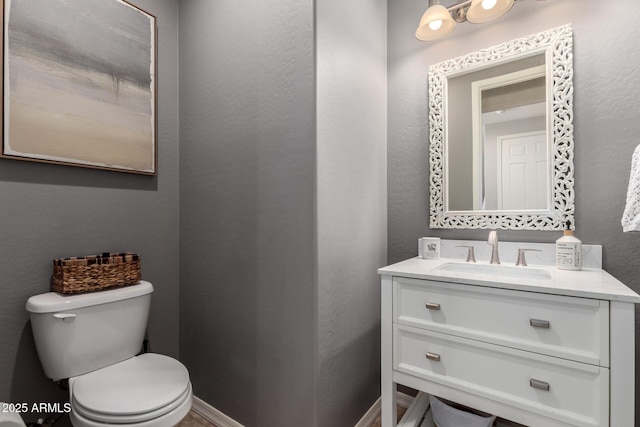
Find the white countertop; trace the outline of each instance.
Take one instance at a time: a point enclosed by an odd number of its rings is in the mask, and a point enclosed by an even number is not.
[[[447,271],[437,269],[446,263],[466,263],[459,259],[442,258],[437,260],[428,260],[416,257],[378,269],[378,274],[385,276],[395,276],[411,278],[460,283],[472,285],[570,296],[636,303],[640,303],[640,296],[621,282],[602,269],[588,268],[578,271],[559,270],[555,266],[541,265],[533,265],[526,267],[515,267],[511,264],[503,264],[495,267],[520,268],[525,269],[529,268],[548,271],[550,279],[536,279],[527,277],[505,276],[486,273]],[[486,262],[476,262],[477,266],[490,265]]]

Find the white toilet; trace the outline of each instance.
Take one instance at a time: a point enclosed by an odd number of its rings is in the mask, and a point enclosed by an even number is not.
[[[2,410],[0,410],[0,423],[0,427],[26,427],[19,413],[15,412],[9,412]],[[5,403],[0,402],[0,409],[6,409]]]
[[[116,289],[70,296],[51,292],[34,296],[27,301],[26,308],[30,313],[32,330],[39,358],[46,375],[55,381],[69,379],[71,422],[76,427],[102,427],[117,424],[121,427],[164,427],[177,425],[189,412],[192,402],[192,390],[187,368],[178,361],[163,355],[148,353],[137,355],[141,349],[146,329],[153,287],[150,282],[142,281],[135,285]]]

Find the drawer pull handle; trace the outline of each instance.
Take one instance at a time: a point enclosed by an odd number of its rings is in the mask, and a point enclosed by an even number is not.
[[[544,381],[542,381],[534,379],[530,379],[530,386],[534,388],[546,391],[550,391],[550,384]]]
[[[550,322],[545,320],[534,319],[530,319],[530,325],[533,327],[548,329],[550,328]]]
[[[430,302],[426,303],[425,307],[430,310],[440,310],[440,304],[438,303],[428,303]]]
[[[427,352],[426,354],[426,358],[433,361],[439,362],[441,357],[440,355],[435,353]]]

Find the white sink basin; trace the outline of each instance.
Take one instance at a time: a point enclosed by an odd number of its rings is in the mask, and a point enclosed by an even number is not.
[[[505,266],[493,264],[482,264],[455,262],[447,262],[437,267],[436,270],[446,271],[469,274],[478,274],[502,277],[548,280],[552,278],[548,271],[542,269],[531,267],[509,266]]]

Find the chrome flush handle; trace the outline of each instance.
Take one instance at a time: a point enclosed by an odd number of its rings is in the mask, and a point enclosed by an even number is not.
[[[64,322],[69,322],[73,321],[76,317],[76,314],[70,313],[56,313],[52,315],[55,318],[60,319]]]

